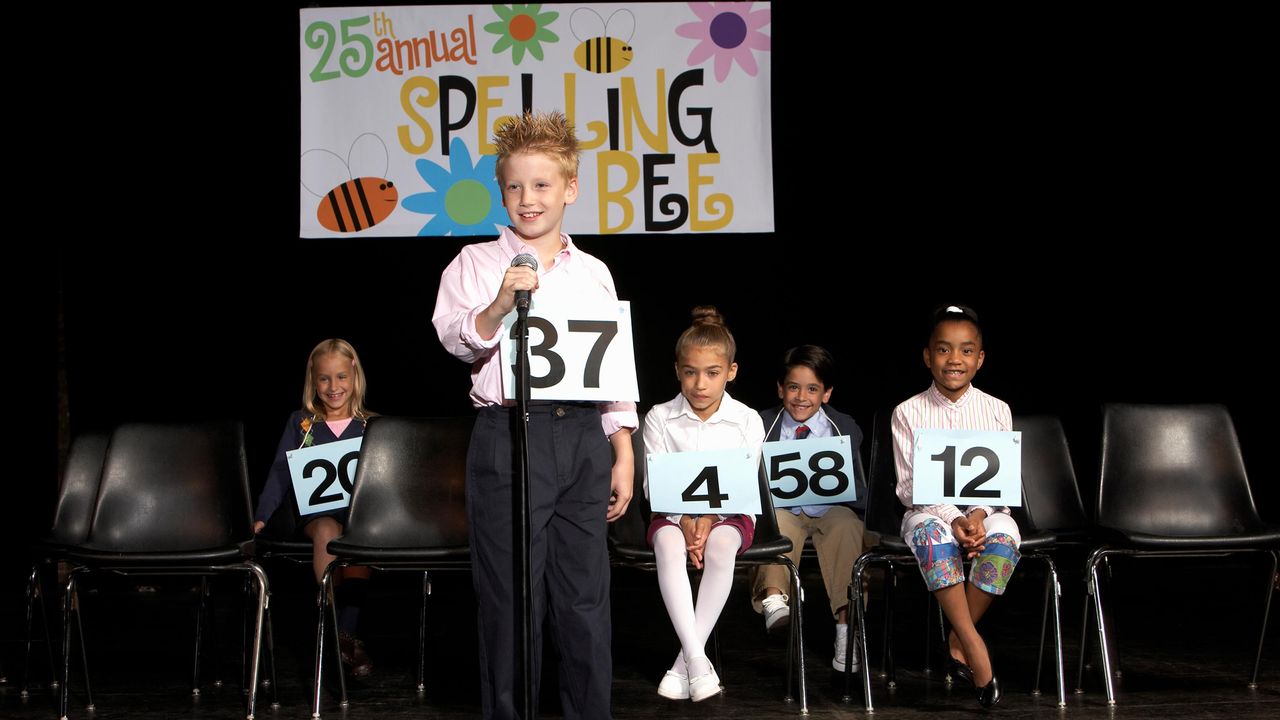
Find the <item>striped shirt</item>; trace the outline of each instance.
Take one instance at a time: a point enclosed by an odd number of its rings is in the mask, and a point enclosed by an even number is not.
[[[958,401],[953,402],[940,392],[934,383],[928,389],[898,405],[893,414],[892,423],[895,464],[898,479],[896,493],[900,501],[915,512],[924,512],[938,516],[948,524],[974,510],[983,508],[989,517],[994,511],[992,507],[980,505],[969,506],[963,511],[952,503],[921,506],[913,505],[913,481],[912,470],[914,439],[915,432],[920,429],[948,429],[1006,431],[1012,431],[1011,411],[1008,404],[972,386]],[[1002,508],[1001,512],[1008,513],[1008,508]]]

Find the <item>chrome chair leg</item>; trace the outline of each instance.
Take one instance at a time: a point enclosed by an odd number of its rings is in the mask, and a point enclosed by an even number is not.
[[[1271,568],[1267,585],[1263,619],[1253,671],[1249,683],[1249,688],[1256,688],[1262,653],[1269,617],[1269,613],[1274,590],[1280,586],[1280,577],[1277,573],[1277,566],[1280,561],[1280,557],[1274,550],[1268,553],[1271,560]]]

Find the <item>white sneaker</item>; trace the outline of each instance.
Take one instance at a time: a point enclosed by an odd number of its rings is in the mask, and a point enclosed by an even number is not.
[[[674,700],[682,700],[690,698],[690,682],[687,675],[680,674],[673,670],[668,670],[661,681],[658,687],[658,694],[663,697]]]
[[[836,628],[832,666],[838,672],[846,672],[845,658],[848,647],[847,625],[837,623]],[[858,651],[858,646],[855,642],[851,666],[851,673],[858,673],[860,669],[860,655]]]
[[[708,662],[708,673],[689,679],[689,696],[693,702],[699,702],[720,693],[722,689],[720,685],[720,679],[712,666]]]
[[[790,612],[786,595],[774,594],[765,598],[762,603],[762,609],[767,633],[786,628],[790,621]]]

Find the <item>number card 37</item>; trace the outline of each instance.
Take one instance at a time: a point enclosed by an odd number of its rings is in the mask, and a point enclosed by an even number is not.
[[[286,455],[299,511],[303,516],[325,511],[348,507],[363,437],[351,439],[290,451]]]
[[[529,315],[530,397],[537,400],[592,401],[639,400],[632,339],[630,303],[623,300],[578,307],[538,300],[535,294]],[[505,317],[500,349],[504,363],[504,396],[515,400],[516,312]]]
[[[913,453],[913,502],[920,505],[945,503],[958,505],[1021,506],[1021,432],[925,429],[916,432]]]

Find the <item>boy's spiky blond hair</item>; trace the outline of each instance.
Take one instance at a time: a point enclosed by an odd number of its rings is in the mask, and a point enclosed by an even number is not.
[[[492,142],[497,148],[496,175],[500,182],[503,178],[503,170],[506,159],[513,155],[521,153],[543,153],[560,165],[566,180],[578,177],[579,164],[579,146],[573,126],[562,112],[554,111],[547,113],[526,113],[503,124],[496,133]]]

